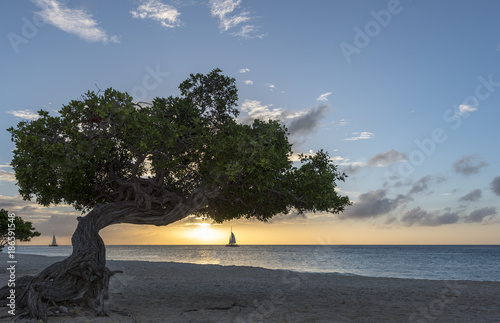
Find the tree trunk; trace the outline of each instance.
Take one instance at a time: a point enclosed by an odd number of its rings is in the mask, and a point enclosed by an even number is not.
[[[105,265],[105,245],[99,234],[100,230],[112,224],[124,223],[166,225],[184,218],[203,207],[210,197],[217,195],[216,191],[197,190],[187,199],[182,200],[166,209],[158,210],[149,210],[130,202],[122,202],[96,206],[93,210],[83,217],[78,217],[79,222],[75,232],[72,237],[73,252],[69,257],[48,267],[35,277],[29,276],[23,277],[16,282],[16,307],[27,310],[32,317],[46,321],[48,306],[60,302],[78,300],[81,305],[92,308],[97,315],[104,315],[104,300],[107,296],[110,277],[117,272],[111,272]],[[6,286],[0,289],[0,298],[4,301],[9,294],[10,289]]]
[[[81,298],[83,304],[95,310],[98,315],[104,314],[103,301],[108,289],[109,278],[112,274],[110,270],[105,267],[105,246],[99,234],[95,224],[97,218],[106,216],[102,212],[103,207],[98,206],[84,217],[79,217],[79,222],[76,230],[72,238],[73,252],[69,257],[48,267],[35,277],[19,280],[16,287],[16,306],[27,308],[32,317],[47,321],[47,306],[59,302]]]

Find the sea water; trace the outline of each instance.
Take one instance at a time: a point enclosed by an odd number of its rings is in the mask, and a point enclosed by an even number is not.
[[[248,266],[309,272],[330,273],[379,277],[451,280],[500,281],[500,246],[470,246],[421,246],[405,245],[401,246],[373,245],[257,245],[246,245],[235,248],[228,248],[224,246],[194,245],[185,246],[169,245],[151,245],[118,246],[107,246],[107,260],[127,260],[161,262],[173,262],[203,264],[214,264],[226,266]],[[72,250],[71,246],[50,247],[46,246],[17,246],[17,253],[51,256],[68,256]]]

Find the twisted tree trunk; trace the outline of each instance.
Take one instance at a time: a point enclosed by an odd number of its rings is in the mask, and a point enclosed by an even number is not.
[[[193,192],[188,199],[181,199],[176,203],[165,209],[151,210],[141,207],[132,202],[122,202],[98,205],[84,217],[79,217],[77,228],[72,237],[73,252],[69,257],[48,267],[36,276],[24,276],[16,282],[16,306],[22,309],[27,309],[30,316],[47,321],[47,310],[49,305],[61,302],[79,300],[80,304],[94,310],[97,315],[104,315],[104,300],[107,296],[110,277],[117,272],[110,271],[106,266],[105,251],[105,245],[99,234],[100,230],[112,224],[124,223],[166,225],[184,218],[205,206],[209,198],[216,196],[218,192],[199,189]],[[9,293],[9,289],[6,285],[0,291],[0,298],[5,300]]]

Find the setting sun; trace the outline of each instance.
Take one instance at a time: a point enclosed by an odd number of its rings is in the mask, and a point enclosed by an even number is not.
[[[185,235],[190,239],[198,242],[202,244],[220,244],[224,238],[223,233],[218,230],[214,229],[212,225],[208,223],[195,223],[190,225],[188,230]]]

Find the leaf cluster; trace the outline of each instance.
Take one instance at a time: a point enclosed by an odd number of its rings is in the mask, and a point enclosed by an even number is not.
[[[32,222],[24,221],[21,217],[17,216],[9,218],[8,215],[8,211],[4,209],[0,209],[0,252],[3,247],[9,243],[9,237],[15,237],[15,239],[24,242],[29,242],[31,238],[36,237],[42,235],[32,226]],[[9,228],[11,228],[14,227],[14,235],[9,235]]]

